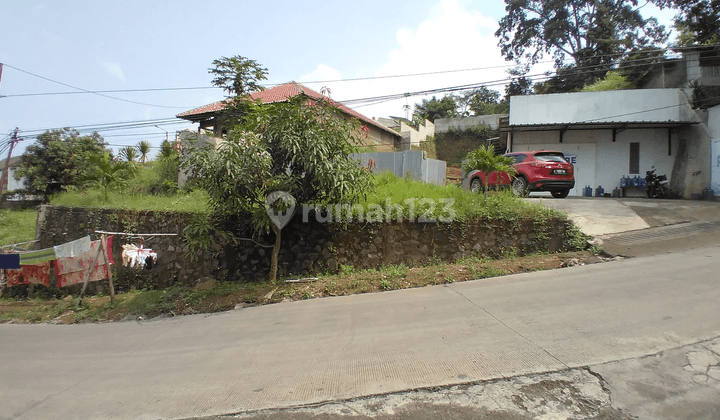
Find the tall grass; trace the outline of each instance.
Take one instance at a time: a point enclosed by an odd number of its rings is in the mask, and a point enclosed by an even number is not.
[[[102,190],[95,188],[69,188],[66,192],[52,196],[50,200],[50,205],[63,206],[99,208],[112,208],[138,210],[171,211],[180,212],[202,213],[207,212],[207,194],[201,190],[185,191],[177,189],[177,184],[167,181],[167,169],[162,162],[148,162],[143,166],[136,165],[136,170],[124,189],[117,189],[108,193],[108,200],[104,200]]]
[[[36,209],[18,210],[0,210],[0,245],[8,245],[33,240],[35,236],[37,213]]]
[[[201,190],[196,190],[186,193],[179,193],[172,195],[152,195],[144,193],[136,193],[117,191],[108,193],[108,200],[104,202],[102,190],[94,189],[70,191],[51,197],[50,204],[56,206],[88,207],[95,208],[110,208],[140,210],[166,211],[200,213],[207,212],[207,194]]]
[[[547,208],[539,204],[531,203],[515,196],[509,191],[494,191],[487,194],[475,193],[455,185],[448,185],[442,186],[420,182],[408,177],[399,178],[389,172],[373,175],[375,190],[367,195],[365,200],[360,204],[366,213],[374,204],[386,209],[388,204],[401,206],[403,210],[403,217],[409,217],[413,212],[416,217],[423,212],[429,211],[428,216],[438,218],[446,216],[450,208],[454,214],[454,219],[459,220],[482,217],[487,218],[509,220],[516,220],[522,218],[543,218],[557,216],[565,216],[560,212]],[[397,219],[394,212],[391,219]],[[452,204],[446,202],[451,199]],[[447,205],[440,201],[445,200]]]

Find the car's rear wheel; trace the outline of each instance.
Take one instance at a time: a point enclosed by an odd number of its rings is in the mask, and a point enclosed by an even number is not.
[[[473,178],[470,184],[470,190],[474,192],[478,192],[482,190],[482,181],[478,178]]]
[[[522,176],[518,176],[513,180],[511,185],[512,191],[514,195],[524,197],[529,194],[528,187],[528,183],[526,179]]]
[[[552,196],[555,198],[566,198],[569,193],[569,189],[564,189],[566,190],[561,190],[551,191]]]

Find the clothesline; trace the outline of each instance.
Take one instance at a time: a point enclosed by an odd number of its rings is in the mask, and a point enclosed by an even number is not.
[[[96,230],[95,233],[111,235],[126,236],[140,237],[151,236],[178,236],[178,234],[172,233],[159,233],[141,234],[137,233],[117,232],[112,232],[102,231]]]
[[[21,245],[32,243],[39,242],[39,240],[31,240],[33,241],[29,241],[12,244],[8,245],[4,245],[0,246],[0,248],[9,248]]]

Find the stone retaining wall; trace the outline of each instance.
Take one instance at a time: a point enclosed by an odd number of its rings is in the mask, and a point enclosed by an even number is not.
[[[312,214],[306,224],[299,215],[282,232],[282,245],[278,264],[280,276],[302,276],[337,270],[344,264],[358,269],[374,268],[391,264],[421,265],[433,261],[454,261],[459,258],[473,256],[496,256],[513,248],[518,255],[530,252],[563,250],[565,236],[571,223],[565,219],[553,219],[540,223],[533,220],[509,221],[491,221],[477,220],[447,224],[402,222],[382,223],[317,223]],[[194,260],[189,257],[182,233],[193,215],[185,213],[178,213],[41,206],[38,225],[38,238],[42,248],[78,239],[97,230],[142,233],[175,233],[179,236],[158,236],[146,239],[143,244],[158,253],[158,264],[150,270],[129,269],[118,264],[118,277],[115,282],[118,289],[139,288],[164,288],[177,283],[192,285],[200,278],[211,277],[221,280],[252,281],[265,278],[269,270],[271,250],[248,240],[242,240],[236,245],[222,243],[218,235],[210,233],[212,245],[208,251],[198,251]],[[138,240],[116,236],[113,246],[114,260],[121,262],[121,245],[130,242],[138,244]],[[239,237],[250,238],[250,229],[244,220],[229,224]],[[274,244],[274,235],[256,238],[257,243]]]

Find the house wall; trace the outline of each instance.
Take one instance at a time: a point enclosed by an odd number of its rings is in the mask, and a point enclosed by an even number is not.
[[[403,138],[402,144],[407,146],[408,142],[412,146],[420,147],[420,143],[425,141],[427,137],[435,135],[435,125],[427,119],[424,124],[420,124],[417,130],[403,121],[400,124],[400,133]]]
[[[716,196],[720,196],[720,106],[716,106],[708,110],[708,125],[711,144],[710,166],[711,178],[710,186]]]
[[[3,188],[3,191],[12,191],[19,190],[24,188],[24,178],[19,180],[15,179],[15,174],[19,169],[19,167],[10,167],[8,173],[9,171],[9,176],[7,179],[7,189]],[[0,169],[0,179],[2,179],[2,175],[4,171],[4,164]]]
[[[391,133],[371,125],[365,125],[369,128],[369,132],[360,131],[358,135],[361,139],[364,145],[373,147],[377,151],[395,151],[396,143],[400,143],[400,137]]]
[[[707,86],[716,86],[720,85],[720,66],[714,65],[700,65],[700,51],[689,51],[684,54],[687,65],[687,78],[689,81],[696,80],[701,84]],[[714,55],[718,53],[710,53]]]
[[[493,130],[498,130],[500,123],[500,119],[507,116],[507,114],[490,114],[492,115],[487,115],[468,117],[435,119],[435,133],[448,133],[451,129],[456,130],[464,131],[474,127],[482,126],[483,125],[488,126]]]
[[[671,155],[668,157],[668,128],[658,128],[656,129],[630,129],[617,133],[615,142],[612,142],[612,130],[571,130],[566,132],[560,144],[560,131],[513,132],[512,151],[551,150],[560,151],[569,156],[575,167],[576,185],[569,195],[582,196],[582,189],[588,185],[594,189],[601,185],[607,193],[620,186],[621,177],[638,175],[644,178],[646,172],[654,166],[657,174],[665,174],[671,177],[678,146],[678,133],[671,134]],[[629,174],[630,156],[630,143],[640,143],[639,174]]]
[[[685,87],[687,80],[687,67],[685,59],[676,59],[662,62],[654,66],[649,70],[648,75],[643,78],[637,85],[638,90],[639,89],[680,88]]]
[[[681,89],[643,89],[601,92],[582,92],[542,95],[511,96],[509,125],[517,125],[558,124],[592,122],[636,122],[699,121],[687,100],[688,95]]]

